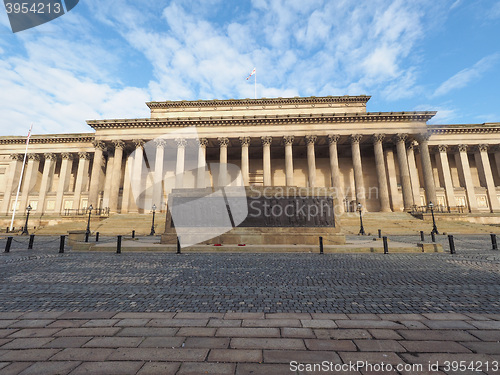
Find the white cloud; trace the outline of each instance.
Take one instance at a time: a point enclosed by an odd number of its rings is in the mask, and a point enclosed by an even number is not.
[[[457,123],[459,120],[459,115],[456,109],[446,104],[442,105],[425,104],[423,105],[419,105],[414,108],[415,111],[437,111],[437,114],[427,123],[432,124]]]
[[[456,90],[462,88],[466,86],[473,81],[479,78],[496,64],[500,57],[500,54],[496,53],[485,57],[480,60],[471,67],[462,70],[441,84],[434,92],[433,96],[439,96],[447,94],[451,91]]]

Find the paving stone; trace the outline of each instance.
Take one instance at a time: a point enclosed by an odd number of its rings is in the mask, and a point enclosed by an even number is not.
[[[81,347],[87,342],[91,340],[91,337],[60,337],[56,338],[44,345],[45,348],[58,348],[62,349],[67,348],[77,348]]]
[[[215,336],[222,337],[258,337],[262,338],[269,337],[280,337],[280,332],[279,328],[218,328]]]
[[[50,337],[43,337],[41,338],[17,338],[7,343],[1,347],[2,350],[7,349],[31,349],[40,348],[54,339]]]
[[[116,312],[100,311],[90,311],[88,312],[66,312],[58,317],[58,319],[64,320],[65,319],[69,320],[80,319],[88,320],[95,319],[111,319],[115,314],[116,316]]]
[[[9,336],[18,331],[18,329],[0,329],[0,338],[4,338],[8,336]]]
[[[242,320],[242,327],[302,327],[300,320],[296,319],[259,319],[255,320]]]
[[[401,345],[403,345],[409,352],[426,353],[470,353],[470,350],[463,346],[458,343],[451,341],[401,341]]]
[[[260,312],[228,312],[224,315],[224,319],[238,319],[242,320],[243,319],[263,319],[265,318],[265,314]]]
[[[52,361],[104,361],[113,353],[113,349],[97,348],[67,348],[61,351],[60,351],[49,359]]]
[[[426,318],[432,320],[470,320],[470,318],[466,315],[458,313],[423,313],[422,315]]]
[[[34,363],[30,362],[14,362],[12,363],[11,363],[7,366],[2,368],[1,374],[4,375],[17,375],[25,369],[29,367]]]
[[[52,375],[56,374],[60,375],[64,375],[68,374],[82,362],[76,361],[67,361],[63,362],[38,362],[33,364],[18,375]]]
[[[59,331],[54,334],[56,336],[81,336],[79,337],[88,336],[112,336],[120,332],[120,328],[108,327],[104,327],[102,328],[69,328],[63,329]]]
[[[372,338],[371,334],[367,330],[363,329],[314,329],[315,334],[317,338],[322,339],[368,339]]]
[[[407,314],[399,314],[389,313],[387,314],[377,314],[378,317],[383,320],[389,320],[398,322],[402,320],[418,321],[422,320],[426,320],[427,318],[420,314],[411,313]]]
[[[291,375],[290,369],[290,365],[280,364],[264,364],[242,363],[238,363],[236,370],[236,375]]]
[[[372,339],[374,340],[354,340],[354,342],[360,351],[367,352],[404,352],[406,351],[404,347],[400,345],[401,344],[394,340],[378,340]]]
[[[205,348],[210,349],[214,348],[219,349],[225,349],[229,347],[230,339],[221,337],[187,337],[184,343],[184,347],[189,348]]]
[[[136,374],[143,365],[145,363],[141,361],[107,361],[105,362],[85,362],[80,365],[74,370],[69,375],[97,375],[95,374],[104,375],[125,375]]]
[[[469,334],[483,341],[500,341],[500,330],[471,330],[470,329]],[[469,338],[466,338],[462,339],[457,339],[457,341],[474,341],[473,339]],[[464,334],[468,334],[465,331]]]
[[[383,329],[398,329],[405,328],[405,326],[401,324],[394,322],[386,320],[339,320],[335,321],[339,328],[351,328],[370,329],[370,328],[374,329],[378,328]]]
[[[266,313],[265,315],[266,319],[282,319],[280,320],[287,319],[296,319],[300,320],[304,319],[308,320],[311,319],[311,315],[308,313],[296,313],[290,312],[288,313]]]
[[[19,312],[0,312],[0,320],[15,320],[17,319],[25,313]]]
[[[149,320],[154,319],[172,319],[176,314],[177,313],[163,312],[121,312],[112,316],[113,319],[145,319]]]
[[[147,337],[141,343],[138,347],[153,348],[170,348],[181,347],[185,340],[185,337]]]
[[[19,318],[22,319],[26,319],[30,320],[35,319],[35,320],[42,319],[56,319],[60,317],[64,312],[60,312],[55,311],[51,312],[29,312],[24,314]]]
[[[302,326],[306,328],[337,328],[337,324],[332,320],[326,320],[321,319],[323,320],[301,320]]]
[[[361,313],[359,314],[347,314],[348,318],[354,320],[378,320],[382,319],[379,317],[379,315],[372,313]]]
[[[427,329],[427,326],[425,325],[420,321],[415,321],[401,320],[400,323],[404,325],[406,328],[411,329]]]
[[[12,339],[0,339],[0,348],[3,345],[12,341]],[[3,349],[5,349],[4,347]]]
[[[7,336],[10,338],[18,338],[41,337],[50,337],[54,335],[62,329],[59,328],[28,328],[26,329],[22,329],[14,331],[11,335]]]
[[[94,319],[88,321],[81,326],[86,328],[89,327],[111,327],[115,325],[120,320],[114,319]]]
[[[25,349],[21,350],[9,350],[5,352],[2,351],[3,354],[0,355],[0,361],[4,362],[31,361],[31,362],[44,361],[51,357],[59,351],[58,349]]]
[[[179,329],[177,328],[164,328],[142,327],[125,327],[118,332],[115,336],[136,337],[143,337],[174,336]]]
[[[46,319],[42,319],[32,320],[26,319],[28,320],[19,320],[9,325],[9,328],[40,328],[45,327],[52,323],[55,320]]]
[[[310,314],[313,320],[314,319],[325,319],[334,320],[349,319],[349,318],[346,314],[338,313],[312,313]]]
[[[152,319],[143,319],[137,318],[139,319],[123,319],[119,320],[116,324],[113,325],[116,327],[143,327]]]
[[[382,329],[370,329],[369,331],[373,338],[380,340],[399,340],[403,338],[394,330]]]
[[[500,330],[500,321],[469,321],[470,324],[479,329],[493,329]]]
[[[341,363],[340,356],[339,358],[338,354],[332,351],[316,351],[294,350],[263,350],[264,363],[288,363],[288,364],[292,361],[296,361],[300,363],[320,363],[323,361],[328,361],[334,363]]]
[[[218,328],[206,327],[183,327],[178,330],[178,331],[176,335],[178,336],[182,336],[186,337],[191,336],[197,336],[202,337],[200,336],[208,337],[215,336],[217,329]]]
[[[97,348],[108,348],[131,347],[137,347],[143,341],[143,337],[97,337],[93,338],[82,347]]]
[[[493,354],[500,354],[500,342],[463,342],[459,343],[476,353]]]
[[[224,313],[215,313],[209,312],[209,313],[187,312],[179,312],[173,317],[176,319],[193,319],[200,320],[217,318],[220,319],[224,317]]]
[[[129,360],[160,361],[170,361],[174,362],[181,361],[181,362],[188,361],[193,362],[204,361],[206,358],[208,353],[208,349],[194,349],[184,348],[180,349],[164,348],[119,348],[112,353],[108,360],[129,361]]]
[[[144,365],[136,375],[175,375],[180,367],[180,363],[162,362],[149,362],[144,364]]]
[[[83,326],[86,322],[87,324],[88,320],[57,320],[47,326],[47,328],[77,328]]]
[[[193,375],[206,374],[229,375],[233,375],[235,371],[236,365],[231,363],[194,363],[186,362],[182,363],[177,375]]]
[[[233,320],[219,319],[210,319],[207,326],[210,327],[240,327],[242,322],[242,320],[232,319]]]
[[[344,363],[361,361],[362,362],[367,362],[373,364],[387,363],[392,365],[403,364],[405,363],[398,355],[392,352],[338,352],[339,355]],[[402,356],[405,353],[401,353]]]
[[[316,338],[316,336],[311,328],[295,328],[294,328],[285,327],[281,328],[281,337],[290,338]]]
[[[153,319],[146,325],[149,327],[205,327],[208,322],[208,318],[206,319]]]
[[[236,349],[286,349],[295,350],[306,349],[303,341],[299,339],[285,338],[243,338],[237,337],[231,339],[230,347]]]
[[[487,314],[471,313],[467,313],[463,314],[465,315],[472,319],[466,319],[469,320],[490,320],[492,319],[485,315]]]
[[[10,326],[18,322],[17,320],[0,320],[0,328],[5,328]]]
[[[469,353],[420,353],[416,354],[412,353],[401,353],[400,355],[405,362],[410,363],[421,363],[425,364],[432,363],[438,363],[440,367],[444,365],[444,362],[449,361],[459,361],[472,362],[479,361],[484,363],[487,361],[491,361],[491,357],[487,355],[483,354]]]
[[[350,340],[331,340],[309,339],[304,340],[306,346],[308,350],[318,351],[357,351],[356,345]]]
[[[447,320],[449,321],[441,320],[430,320],[422,322],[426,325],[426,326],[432,329],[474,329],[474,326],[468,323],[472,323],[458,320]]]
[[[243,350],[233,349],[212,349],[209,354],[208,361],[215,362],[262,362],[263,359],[262,354],[262,350],[251,350],[247,349]]]
[[[471,334],[465,331],[455,330],[400,330],[397,332],[407,340],[439,340],[462,341],[478,341]],[[472,332],[477,332],[473,330]]]

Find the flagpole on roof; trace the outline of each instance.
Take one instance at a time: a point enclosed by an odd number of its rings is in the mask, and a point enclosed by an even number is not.
[[[30,127],[26,141],[26,145],[24,157],[20,176],[18,186],[16,197],[14,204],[12,217],[10,225],[10,231],[12,231],[16,212],[19,195],[23,177],[27,155],[29,143],[30,138],[33,125],[33,122]]]

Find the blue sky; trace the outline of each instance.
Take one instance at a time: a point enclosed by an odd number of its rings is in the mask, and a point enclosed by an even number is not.
[[[253,68],[257,68],[258,97],[322,96],[371,94],[368,111],[386,111],[438,110],[438,115],[430,122],[440,124],[500,122],[500,1],[478,0],[359,1],[349,0],[185,0],[181,1],[111,0],[80,0],[79,4],[66,15],[36,28],[12,34],[4,7],[0,12],[0,135],[25,135],[30,123],[34,121],[34,134],[80,132],[91,131],[84,120],[93,119],[149,117],[146,101],[248,98],[254,97],[253,81],[245,79]]]

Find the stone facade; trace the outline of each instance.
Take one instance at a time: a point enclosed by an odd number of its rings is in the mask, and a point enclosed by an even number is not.
[[[30,203],[34,214],[59,214],[73,210],[83,210],[91,204],[96,208],[108,208],[112,212],[124,213],[148,211],[153,204],[163,211],[171,188],[190,187],[205,188],[210,181],[211,173],[189,165],[189,151],[196,147],[198,167],[208,163],[235,164],[241,171],[241,185],[288,186],[336,189],[341,210],[352,211],[358,202],[368,211],[408,211],[432,202],[446,211],[483,212],[500,212],[499,190],[500,182],[500,123],[453,125],[426,125],[436,112],[430,111],[408,112],[366,112],[367,96],[312,97],[150,102],[151,117],[146,119],[108,120],[87,121],[95,132],[83,134],[36,135],[31,138],[18,205],[23,209]],[[25,137],[0,137],[0,215],[7,215],[12,212],[24,155]],[[166,132],[177,131],[194,126],[198,137],[195,144],[189,139],[178,136],[174,139],[162,138]],[[168,186],[160,181],[171,177],[175,182]],[[230,176],[230,171],[220,171],[219,176]]]

